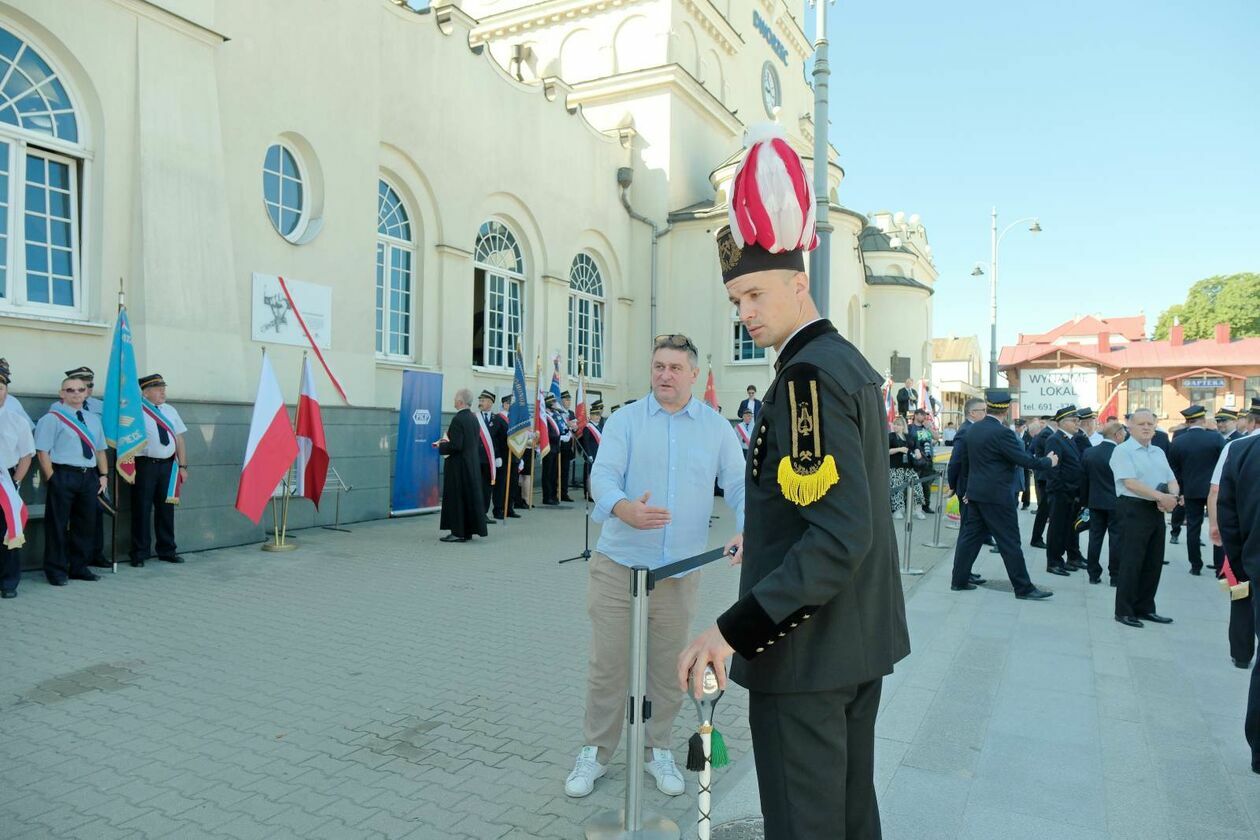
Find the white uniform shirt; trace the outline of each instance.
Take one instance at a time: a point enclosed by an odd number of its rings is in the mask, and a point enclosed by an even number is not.
[[[149,458],[166,459],[174,455],[176,450],[175,439],[168,435],[170,439],[166,445],[161,444],[157,422],[145,411],[144,418],[147,440],[147,445],[142,455]],[[176,410],[168,402],[157,407],[177,435],[186,433],[186,427]]]
[[[25,413],[20,410],[16,411],[6,410],[13,397],[9,397],[0,412],[0,469],[12,469],[24,456],[34,456],[35,446],[31,428],[28,424]]]
[[[1226,464],[1230,449],[1236,441],[1260,434],[1260,427],[1247,434],[1244,438],[1239,438],[1232,441],[1228,441],[1218,457],[1214,470],[1211,477],[1210,484],[1215,487],[1219,487],[1224,468]]]
[[[35,426],[34,422],[26,412],[18,398],[9,393],[4,403],[0,408],[0,414],[14,414],[24,420],[27,424],[29,429],[33,430]]]

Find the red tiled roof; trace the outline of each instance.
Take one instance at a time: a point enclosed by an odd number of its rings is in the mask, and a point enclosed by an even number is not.
[[[1180,346],[1173,346],[1170,341],[1138,341],[1116,346],[1109,352],[1100,352],[1095,344],[1072,344],[1062,345],[1025,343],[1003,347],[999,357],[999,368],[1014,367],[1057,352],[1112,368],[1190,368],[1211,367],[1220,368],[1243,365],[1260,365],[1260,337],[1233,340],[1228,343],[1220,343],[1212,339],[1190,341]]]
[[[1087,315],[1066,322],[1043,334],[1020,334],[1019,339],[1020,344],[1033,344],[1052,343],[1057,339],[1065,335],[1095,336],[1102,332],[1107,332],[1125,337],[1128,341],[1143,341],[1146,337],[1144,315],[1104,318],[1097,318],[1091,315]]]

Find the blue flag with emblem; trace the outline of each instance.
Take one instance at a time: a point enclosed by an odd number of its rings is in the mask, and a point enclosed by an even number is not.
[[[512,402],[508,412],[508,443],[514,457],[520,458],[529,446],[529,435],[532,429],[532,412],[526,389],[525,376],[521,349],[518,342],[515,351]]]
[[[127,482],[134,482],[135,470],[134,460],[148,444],[143,414],[143,403],[137,373],[132,334],[125,307],[120,307],[114,331],[102,415],[103,430],[108,444],[117,450],[117,470]]]

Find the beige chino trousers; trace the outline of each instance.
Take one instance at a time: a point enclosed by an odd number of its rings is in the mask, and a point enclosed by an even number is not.
[[[596,551],[590,559],[587,603],[592,629],[584,729],[584,744],[598,747],[597,761],[607,765],[618,746],[626,716],[629,669],[629,624],[631,608],[631,570]],[[647,682],[647,698],[651,701],[652,715],[646,726],[646,748],[672,749],[670,739],[673,723],[685,698],[677,683],[677,659],[686,643],[694,617],[700,574],[697,570],[686,576],[657,582],[649,598]]]

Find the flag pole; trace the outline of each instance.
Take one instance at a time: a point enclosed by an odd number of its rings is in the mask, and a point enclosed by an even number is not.
[[[117,526],[119,502],[119,492],[117,462],[117,450],[115,450],[115,468],[110,471],[112,480],[115,514],[112,518],[111,529],[111,574],[117,574]],[[125,294],[123,284],[123,279],[120,275],[119,284],[116,316],[125,309]],[[117,379],[121,391],[122,362],[121,353],[119,353]],[[117,316],[115,329],[117,329]]]

